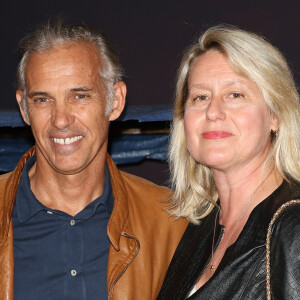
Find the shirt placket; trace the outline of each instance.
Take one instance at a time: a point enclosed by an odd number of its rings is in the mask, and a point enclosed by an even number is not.
[[[84,251],[84,241],[83,228],[80,220],[77,220],[72,218],[68,218],[65,225],[65,229],[62,234],[63,251],[65,266],[65,270],[66,274],[65,279],[64,299],[81,300],[86,300],[86,288],[84,279],[82,271]]]

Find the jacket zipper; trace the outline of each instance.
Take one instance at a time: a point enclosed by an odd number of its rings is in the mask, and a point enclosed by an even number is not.
[[[112,298],[112,294],[114,287],[117,282],[125,272],[130,265],[133,261],[137,255],[140,249],[140,244],[137,238],[135,238],[135,237],[122,232],[121,235],[122,236],[133,239],[137,242],[137,249],[135,253],[132,258],[127,265],[123,270],[118,276],[112,284],[109,291],[109,295],[108,299],[110,299]]]

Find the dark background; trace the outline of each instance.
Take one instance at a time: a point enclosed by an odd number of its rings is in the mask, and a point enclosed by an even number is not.
[[[102,1],[57,0],[49,1],[3,1],[1,7],[0,30],[2,40],[0,60],[1,66],[0,72],[1,92],[0,109],[17,109],[15,98],[15,72],[19,57],[17,44],[19,39],[35,28],[36,24],[46,22],[50,18],[54,19],[58,14],[62,14],[68,22],[75,23],[83,22],[103,30],[114,40],[121,54],[121,61],[126,74],[124,79],[128,87],[127,104],[132,105],[146,105],[168,103],[173,102],[173,92],[175,84],[175,78],[183,50],[196,39],[203,30],[212,25],[223,23],[232,24],[244,29],[256,32],[264,36],[281,50],[286,57],[292,69],[298,87],[300,80],[300,0],[289,1],[275,0],[271,1],[219,0],[187,0],[177,1],[173,0],[149,1],[112,0]],[[120,167],[123,169],[150,179],[156,182],[165,184],[168,177],[167,167],[165,163],[154,161],[146,161],[138,165]]]

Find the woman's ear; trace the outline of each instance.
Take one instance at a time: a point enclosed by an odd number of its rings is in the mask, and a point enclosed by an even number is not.
[[[271,132],[277,132],[279,129],[279,122],[278,117],[274,114],[272,114],[271,126],[270,130],[271,128]]]

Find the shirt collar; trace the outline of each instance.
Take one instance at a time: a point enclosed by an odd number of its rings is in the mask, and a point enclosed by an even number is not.
[[[20,180],[16,197],[16,208],[18,217],[20,222],[22,223],[27,221],[39,212],[39,211],[44,210],[55,212],[59,214],[64,214],[64,213],[54,210],[49,209],[37,200],[30,187],[30,182],[29,178],[28,173],[31,168],[36,161],[36,154],[27,161],[22,172]],[[103,194],[97,198],[88,205],[73,218],[76,219],[87,219],[93,216],[96,212],[99,205],[103,205],[106,209],[107,213],[111,214],[114,204],[110,176],[109,171],[107,165],[105,165],[105,180],[103,190]]]
[[[27,161],[23,169],[18,188],[16,198],[16,207],[18,218],[21,223],[28,221],[32,217],[40,211],[44,209],[44,207],[36,198],[32,192],[30,186],[30,182],[29,178],[28,173],[30,169],[36,161],[36,154]]]
[[[109,170],[106,164],[105,165],[105,180],[103,188],[103,192],[101,196],[97,198],[88,205],[81,211],[76,215],[75,214],[74,219],[87,219],[91,217],[95,214],[97,209],[99,205],[103,205],[106,209],[106,210],[109,214],[109,216],[112,212],[114,204],[112,192],[111,182],[110,177]]]

